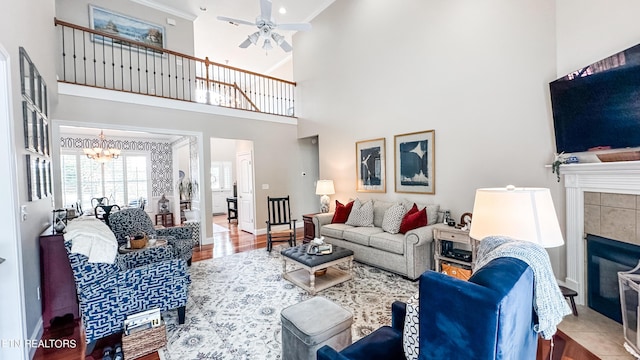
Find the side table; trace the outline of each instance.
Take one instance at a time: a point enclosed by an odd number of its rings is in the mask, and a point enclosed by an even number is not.
[[[167,227],[173,227],[174,225],[174,221],[173,214],[170,212],[166,213],[159,213],[155,215],[155,224],[158,225],[160,219],[160,221],[162,226]]]
[[[237,197],[228,197],[227,199],[226,197],[227,205],[227,213],[228,215],[227,217],[229,224],[231,220],[235,219],[236,221],[238,220],[237,205]]]
[[[435,264],[435,270],[439,272],[442,271],[441,266],[442,262],[452,263],[462,267],[463,268],[471,269],[476,257],[476,241],[469,236],[469,231],[459,229],[443,224],[436,224],[433,230],[434,234],[435,250],[434,256]],[[448,241],[453,248],[459,248],[455,245],[462,245],[471,249],[471,261],[466,261],[448,256],[445,255],[443,251],[443,241]]]
[[[317,214],[318,213],[311,213],[313,214],[308,214],[302,215],[304,224],[304,232],[303,243],[307,243],[315,238],[315,226],[313,222],[313,216]]]

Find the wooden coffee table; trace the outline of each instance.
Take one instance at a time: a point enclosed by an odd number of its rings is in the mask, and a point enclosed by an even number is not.
[[[352,271],[353,251],[348,249],[342,248],[334,245],[332,254],[322,255],[311,255],[307,254],[308,243],[298,246],[285,249],[281,251],[283,258],[283,278],[289,281],[307,291],[314,296],[317,292],[346,281],[352,279]],[[326,269],[326,273],[321,276],[316,276],[316,271]],[[293,263],[294,270],[287,271],[287,263]],[[336,266],[342,264],[347,264],[347,270],[342,270]]]

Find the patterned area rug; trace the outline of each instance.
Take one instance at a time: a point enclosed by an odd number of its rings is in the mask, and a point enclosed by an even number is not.
[[[203,359],[245,359],[250,360],[281,359],[281,328],[280,313],[283,308],[309,298],[309,294],[281,277],[282,270],[281,247],[275,247],[269,255],[265,248],[204,261],[194,262],[191,268],[191,284],[184,325],[178,325],[176,310],[164,314],[168,331],[168,346],[159,351],[161,358],[166,360]],[[407,280],[397,275],[369,266],[354,262],[353,279],[317,293],[351,311],[355,315],[352,330],[353,342],[383,325],[391,325],[391,303],[395,300],[407,301],[417,290],[418,283]]]

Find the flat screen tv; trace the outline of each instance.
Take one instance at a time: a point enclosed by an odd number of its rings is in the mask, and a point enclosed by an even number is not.
[[[571,73],[550,83],[550,88],[557,153],[573,153],[604,149],[616,149],[634,147],[640,147],[640,44]]]

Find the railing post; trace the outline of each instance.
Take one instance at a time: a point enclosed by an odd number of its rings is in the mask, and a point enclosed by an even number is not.
[[[210,83],[209,66],[210,62],[208,57],[205,57],[206,80],[206,102],[207,104],[211,104],[211,98]]]

